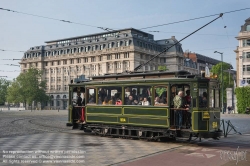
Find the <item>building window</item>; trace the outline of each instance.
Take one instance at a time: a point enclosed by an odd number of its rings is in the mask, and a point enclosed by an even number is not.
[[[115,54],[115,59],[120,59],[120,54]]]
[[[77,63],[81,63],[81,59],[79,58],[77,58]]]
[[[102,61],[102,56],[99,56],[99,61]]]
[[[63,63],[64,65],[67,64],[67,60],[63,60]]]
[[[121,67],[121,62],[117,62],[116,65],[116,69],[120,69]]]
[[[67,90],[67,85],[64,85],[64,90]]]
[[[129,41],[125,41],[125,46],[128,46],[129,45]]]
[[[246,31],[250,31],[250,25],[247,25],[246,27]]]
[[[53,60],[51,63],[51,66],[55,65],[54,64]]]
[[[84,47],[81,47],[81,52],[85,51],[84,50]]]
[[[103,45],[100,45],[100,50],[103,50]]]
[[[88,58],[84,58],[84,61],[85,63],[88,62]]]
[[[125,70],[129,70],[130,65],[129,61],[125,61],[124,64],[124,66]]]
[[[98,66],[98,70],[101,71],[102,69],[102,65],[100,63]]]
[[[244,40],[243,41],[243,47],[250,46],[250,39],[246,39]]]
[[[107,69],[110,70],[112,69],[110,68],[112,68],[110,63],[107,64]]]
[[[112,55],[107,55],[107,60],[112,60]]]
[[[91,62],[95,62],[95,57],[91,57]]]
[[[120,47],[120,42],[117,42],[117,47]]]
[[[70,59],[70,64],[74,64],[74,59]]]
[[[143,54],[140,54],[140,59],[143,59]]]
[[[124,58],[129,58],[129,53],[124,53]]]
[[[109,43],[108,46],[108,48],[112,48],[112,43]]]

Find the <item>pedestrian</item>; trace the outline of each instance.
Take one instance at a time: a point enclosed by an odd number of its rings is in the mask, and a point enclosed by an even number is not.
[[[230,114],[232,109],[232,107],[230,106],[228,106],[228,114]]]

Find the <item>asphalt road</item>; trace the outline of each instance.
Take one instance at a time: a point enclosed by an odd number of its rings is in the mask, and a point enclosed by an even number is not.
[[[4,111],[0,112],[0,165],[44,165],[47,161],[46,165],[83,165],[94,166],[111,165],[134,166],[146,166],[153,165],[157,166],[166,165],[173,165],[177,166],[182,165],[188,166],[199,165],[207,165],[211,166],[224,165],[250,165],[250,126],[248,125],[250,121],[250,115],[225,114],[220,117],[226,121],[230,120],[235,127],[237,131],[242,133],[242,136],[232,131],[226,138],[223,137],[219,140],[207,139],[200,142],[196,139],[189,143],[184,139],[180,139],[174,142],[150,142],[146,141],[115,138],[102,137],[91,134],[87,134],[80,130],[73,130],[69,127],[66,127],[67,117],[67,110],[33,111],[16,111]],[[246,155],[240,161],[230,157],[226,154],[235,154],[235,152],[241,152]],[[74,159],[62,158],[63,157],[72,157],[73,154]],[[36,164],[31,164],[33,162]]]

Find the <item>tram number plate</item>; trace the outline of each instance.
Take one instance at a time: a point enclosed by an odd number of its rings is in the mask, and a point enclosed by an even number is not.
[[[120,118],[120,122],[126,122],[126,118]]]
[[[217,122],[212,122],[212,128],[217,128],[218,124],[217,126]]]
[[[209,112],[205,111],[204,113],[203,111],[203,115],[202,118],[205,119],[210,119],[210,115]]]

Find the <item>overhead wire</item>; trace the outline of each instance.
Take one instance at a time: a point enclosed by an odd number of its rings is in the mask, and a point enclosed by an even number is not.
[[[150,32],[163,33],[171,33],[184,34],[190,34],[188,33],[176,32],[172,32],[158,31],[147,31]],[[228,36],[228,35],[214,34],[201,34],[198,33],[194,35],[208,35],[221,36]],[[236,36],[234,35],[229,35],[232,36]]]
[[[153,28],[167,25],[175,24],[184,22],[196,20],[210,17],[219,15],[221,13],[216,13],[218,14],[214,14],[200,17],[190,19],[178,21],[169,23],[162,24],[153,26],[146,27],[144,28],[140,28],[140,30],[145,29]],[[242,8],[244,9],[240,9],[226,12],[221,12],[224,14],[226,14],[236,12],[250,9],[250,8]]]
[[[21,14],[28,15],[32,16],[37,17],[48,19],[56,21],[62,21],[60,22],[75,24],[85,26],[93,27],[108,31],[112,30],[112,29],[104,27],[103,27],[92,25],[81,23],[71,21],[67,20],[54,18],[50,17],[44,16],[33,14],[28,13],[24,12],[21,12],[9,9],[1,8],[0,9],[1,10],[12,12]]]
[[[0,51],[5,51],[18,52],[26,52],[24,51],[20,51],[10,50],[0,49]]]
[[[33,14],[28,13],[24,12],[21,12],[9,9],[1,8],[0,9],[0,10],[9,11],[9,12],[13,12],[21,14],[28,15],[32,16],[37,17],[59,21],[67,23],[70,23],[79,25],[93,27],[108,31],[115,31],[114,29],[92,25],[81,23],[71,21],[60,19],[44,16]],[[220,13],[216,13],[218,14],[213,14],[205,16],[184,20],[168,23],[152,26],[147,27],[143,28],[140,28],[140,30],[145,29],[147,29],[162,26],[174,24],[179,23],[190,21],[206,18],[219,15]],[[239,9],[231,11],[223,12],[221,13],[225,14],[236,12],[237,12],[250,9],[250,8],[242,8],[244,9]]]

